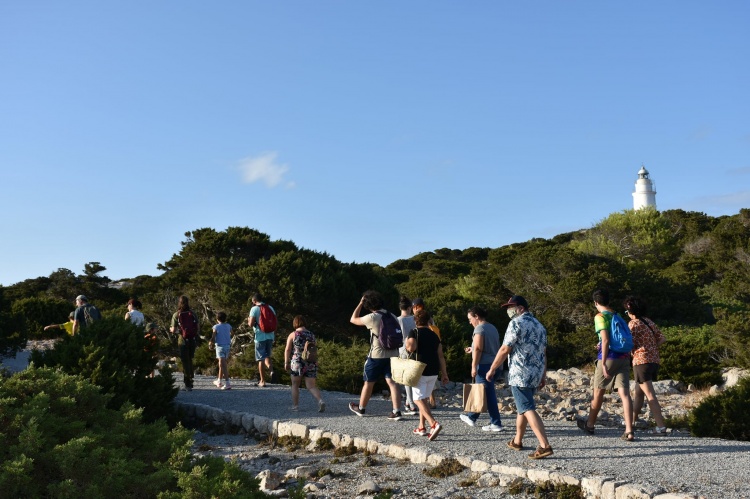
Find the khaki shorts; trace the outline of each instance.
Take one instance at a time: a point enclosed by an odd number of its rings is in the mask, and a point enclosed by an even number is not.
[[[594,389],[614,390],[623,389],[629,390],[630,384],[630,357],[616,359],[607,359],[606,362],[609,378],[604,378],[601,368],[601,360],[597,362],[593,384]]]

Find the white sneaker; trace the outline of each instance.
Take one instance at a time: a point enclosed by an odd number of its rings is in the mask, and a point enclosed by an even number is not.
[[[231,390],[231,388],[230,384],[227,383],[226,385],[221,385],[220,388],[222,390]]]
[[[322,412],[321,413],[325,411],[326,405],[324,401],[322,400],[320,400],[318,406],[319,404],[319,407],[318,412]]]
[[[221,385],[221,381],[218,379],[214,381],[213,380],[213,384],[218,387],[222,386]]]
[[[461,414],[459,417],[464,423],[471,427],[473,427],[476,425],[475,421],[474,421],[466,415],[465,414]]]
[[[502,426],[497,425],[493,424],[482,426],[482,430],[488,432],[499,432],[503,430]]]
[[[416,415],[417,413],[417,411],[408,406],[405,406],[404,411],[403,409],[402,414],[407,416]]]

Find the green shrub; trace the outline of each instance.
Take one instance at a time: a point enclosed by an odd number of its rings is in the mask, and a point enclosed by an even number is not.
[[[364,363],[369,350],[369,345],[364,342],[355,340],[351,346],[332,341],[318,340],[319,364],[317,383],[321,389],[349,393],[359,393],[363,385],[362,375]],[[386,386],[383,381],[381,390]]]
[[[660,378],[677,380],[687,383],[691,383],[699,387],[707,387],[721,382],[721,366],[717,359],[722,349],[720,345],[713,326],[704,326],[700,327],[675,327],[663,328],[662,331],[667,338],[667,342],[661,345],[660,350],[661,363],[660,368]]]
[[[119,409],[126,401],[143,410],[143,416],[147,422],[165,417],[172,423],[175,417],[172,402],[177,393],[172,374],[168,369],[161,369],[161,376],[149,377],[156,366],[156,360],[150,351],[142,329],[121,318],[105,318],[84,329],[77,335],[63,337],[52,350],[32,352],[31,361],[38,367],[47,366],[56,367],[69,374],[80,375],[102,388],[103,393],[111,394],[108,405],[111,409]]]
[[[0,382],[0,488],[2,497],[53,498],[85,497],[94,499],[109,497],[132,498],[162,497],[167,498],[237,498],[266,497],[258,492],[258,482],[235,465],[213,457],[194,459],[191,453],[192,432],[179,426],[170,432],[166,422],[143,423],[140,410],[127,403],[117,410],[106,408],[113,395],[101,393],[101,389],[79,376],[70,376],[56,370],[31,368]]]
[[[37,339],[58,336],[64,334],[64,330],[58,329],[52,329],[47,332],[43,331],[44,326],[51,324],[61,324],[68,321],[68,315],[74,308],[72,303],[64,300],[33,297],[19,299],[13,302],[11,310],[16,328],[30,339]]]
[[[713,437],[745,441],[750,441],[750,420],[746,416],[750,411],[750,378],[743,378],[737,385],[717,395],[706,398],[692,411],[689,417],[690,433],[698,437]]]

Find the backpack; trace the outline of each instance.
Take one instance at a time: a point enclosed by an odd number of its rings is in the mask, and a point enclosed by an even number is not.
[[[611,313],[610,341],[609,350],[619,353],[627,353],[631,352],[634,346],[631,332],[627,324],[620,315],[616,313]]]
[[[309,363],[317,363],[318,359],[318,349],[315,341],[306,340],[304,348],[301,354],[301,358],[304,362]]]
[[[386,350],[392,350],[397,349],[403,346],[403,335],[399,324],[396,318],[390,313],[386,311],[385,313],[376,312],[381,316],[381,324],[378,339],[382,348]]]
[[[196,337],[198,333],[198,321],[197,319],[191,310],[179,311],[177,318],[179,328],[184,339],[192,339]]]
[[[277,325],[277,319],[276,315],[269,305],[263,303],[259,306],[260,310],[260,315],[258,325],[261,331],[265,333],[272,333],[276,331]]]
[[[86,325],[88,326],[101,319],[101,315],[98,309],[93,305],[88,304],[84,306],[83,311]]]

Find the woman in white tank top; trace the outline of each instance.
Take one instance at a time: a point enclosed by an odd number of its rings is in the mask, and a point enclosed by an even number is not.
[[[144,321],[144,314],[139,310],[142,305],[140,301],[136,299],[130,299],[127,304],[128,311],[125,315],[125,319],[130,321],[134,324],[139,326],[143,325]]]

